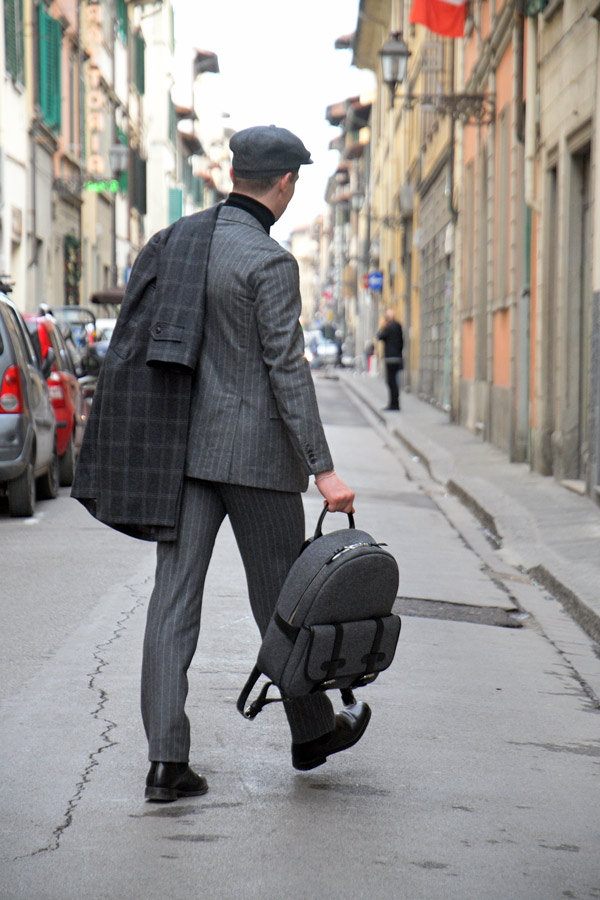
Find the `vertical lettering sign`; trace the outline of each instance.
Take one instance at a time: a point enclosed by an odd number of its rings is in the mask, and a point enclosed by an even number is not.
[[[106,162],[102,152],[102,140],[105,130],[105,95],[101,85],[101,74],[99,62],[99,55],[103,42],[103,11],[102,0],[88,0],[86,11],[86,48],[89,52],[88,83],[89,87],[86,97],[86,105],[90,152],[87,164],[88,171],[93,175],[101,179],[105,174]]]

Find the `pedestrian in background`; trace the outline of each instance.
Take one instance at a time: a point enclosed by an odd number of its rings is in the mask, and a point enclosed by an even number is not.
[[[401,324],[396,321],[394,310],[388,309],[380,325],[377,338],[384,343],[384,355],[386,370],[386,380],[389,392],[389,401],[385,411],[400,410],[400,395],[399,384],[400,372],[403,367],[403,332]]]
[[[151,764],[146,781],[145,799],[165,802],[206,792],[206,779],[189,768],[190,724],[184,709],[188,688],[187,672],[197,646],[204,582],[217,533],[224,518],[229,516],[246,571],[251,609],[262,635],[265,631],[285,579],[303,544],[305,534],[302,495],[311,474],[331,511],[352,512],[355,493],[337,477],[322,426],[299,321],[301,310],[298,266],[294,257],[269,236],[270,227],[283,214],[294,194],[300,166],[313,162],[300,139],[285,129],[259,126],[238,132],[231,138],[233,191],[222,206],[183,219],[156,235],[137,258],[112,340],[86,432],[73,493],[99,519],[132,535],[158,540],[156,578],[148,610],[142,664],[142,712]],[[325,692],[284,703],[292,735],[292,764],[300,770],[312,769],[330,755],[353,745],[364,733],[371,713],[367,705],[360,702],[336,715]]]

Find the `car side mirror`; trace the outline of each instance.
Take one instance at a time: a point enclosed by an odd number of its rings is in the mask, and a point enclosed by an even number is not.
[[[48,378],[52,370],[52,368],[56,360],[56,355],[54,349],[49,346],[46,357],[43,362],[42,367],[42,373],[44,378]]]

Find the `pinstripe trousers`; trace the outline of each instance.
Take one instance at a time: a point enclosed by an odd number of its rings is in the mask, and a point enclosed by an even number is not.
[[[204,583],[216,536],[225,516],[229,516],[245,569],[251,608],[261,634],[265,632],[282,585],[291,566],[297,557],[304,538],[304,513],[300,494],[185,478],[183,489],[179,538],[176,542],[158,542],[155,586],[149,604],[144,642],[142,672],[142,715],[149,746],[149,760],[154,761],[188,762],[190,746],[190,724],[184,709],[188,690],[187,675],[198,641]],[[324,693],[284,703],[294,743],[311,740],[333,729],[335,720],[331,702]]]

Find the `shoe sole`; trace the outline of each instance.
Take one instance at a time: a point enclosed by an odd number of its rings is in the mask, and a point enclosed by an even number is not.
[[[176,801],[177,799],[191,797],[200,796],[206,794],[208,790],[208,785],[201,790],[186,791],[174,789],[148,786],[145,790],[145,800],[152,802],[160,802],[164,803]]]
[[[300,764],[293,763],[294,768],[300,771],[307,771],[315,768],[325,763],[328,757],[334,754],[348,749],[355,745],[362,737],[369,723],[371,716],[371,709],[367,706],[367,713],[362,727],[360,731],[350,743],[329,752],[329,754],[313,758],[312,760]]]

